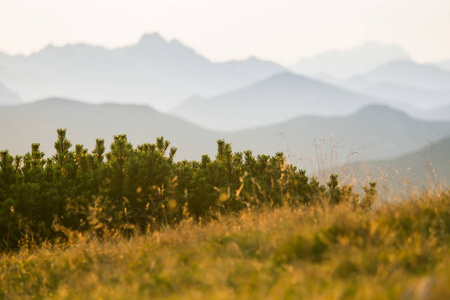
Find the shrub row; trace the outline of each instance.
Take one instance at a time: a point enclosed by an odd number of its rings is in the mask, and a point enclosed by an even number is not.
[[[213,161],[208,155],[203,155],[200,161],[174,161],[176,150],[163,137],[157,138],[156,143],[141,144],[134,148],[125,135],[116,135],[108,153],[103,140],[97,139],[95,148],[91,153],[82,145],[77,145],[71,150],[72,144],[66,137],[66,129],[59,129],[54,147],[57,154],[46,159],[38,144],[32,144],[31,151],[23,156],[11,156],[7,150],[0,152],[0,232],[1,248],[11,249],[25,243],[64,238],[63,229],[81,232],[94,229],[99,235],[106,230],[154,230],[166,225],[173,225],[187,217],[205,221],[220,213],[232,213],[258,206],[307,205],[320,201],[336,204],[343,201],[351,201],[355,208],[369,208],[376,197],[375,182],[365,188],[365,197],[360,199],[350,186],[339,186],[337,175],[332,175],[327,186],[321,185],[315,177],[307,178],[305,171],[288,164],[283,153],[277,153],[273,156],[265,155],[254,156],[251,151],[233,153],[231,145],[222,140],[217,141],[217,154]]]

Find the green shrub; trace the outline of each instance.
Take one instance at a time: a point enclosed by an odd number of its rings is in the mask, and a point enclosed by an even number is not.
[[[69,237],[63,231],[78,231],[94,230],[100,236],[110,231],[130,234],[135,231],[154,230],[169,225],[174,225],[186,217],[205,220],[214,219],[217,214],[233,214],[252,207],[277,207],[285,205],[311,205],[321,200],[333,205],[351,201],[356,208],[369,209],[376,198],[376,186],[373,182],[365,191],[365,196],[361,202],[350,186],[339,186],[337,175],[332,175],[327,189],[314,178],[307,178],[306,172],[286,163],[286,157],[280,152],[273,156],[265,155],[254,156],[251,151],[233,153],[231,145],[223,140],[217,141],[217,154],[214,160],[205,154],[200,161],[173,161],[177,149],[170,146],[170,142],[161,137],[153,144],[143,144],[136,147],[129,143],[126,135],[116,135],[107,154],[103,140],[97,139],[95,148],[91,153],[82,145],[77,145],[71,150],[72,144],[66,137],[66,129],[57,129],[56,155],[46,159],[38,144],[32,144],[31,151],[23,156],[12,157],[7,151],[0,152],[0,232],[1,248],[13,248],[17,245]]]

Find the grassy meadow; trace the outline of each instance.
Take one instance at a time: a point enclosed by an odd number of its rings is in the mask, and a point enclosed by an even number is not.
[[[241,211],[235,214],[219,215],[213,221],[205,222],[188,218],[176,225],[127,238],[110,232],[99,239],[93,232],[78,233],[72,232],[68,241],[58,244],[45,243],[39,246],[23,247],[19,250],[0,255],[0,298],[7,299],[244,299],[450,299],[450,191],[440,193],[417,195],[388,203],[376,203],[372,209],[355,208],[347,202],[332,206],[324,202],[294,207],[284,206],[273,208],[267,206]]]

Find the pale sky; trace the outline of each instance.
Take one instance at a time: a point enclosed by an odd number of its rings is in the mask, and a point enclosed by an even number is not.
[[[234,59],[243,59],[253,56],[289,65],[302,57],[309,57],[328,50],[352,48],[368,41],[400,45],[419,62],[433,62],[450,58],[450,0],[219,0],[10,0],[0,0],[0,51],[9,54],[28,54],[38,51],[50,43],[59,46],[69,43],[81,42],[113,48],[136,43],[143,33],[159,32],[166,40],[176,39],[213,61],[222,61]]]

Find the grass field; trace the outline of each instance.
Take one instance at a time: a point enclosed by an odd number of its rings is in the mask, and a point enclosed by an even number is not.
[[[450,299],[450,192],[433,195],[421,195],[392,204],[377,204],[378,208],[370,210],[353,209],[345,203],[333,207],[319,204],[311,207],[262,208],[232,216],[218,216],[217,220],[203,224],[188,219],[175,227],[127,239],[119,236],[98,239],[89,234],[75,235],[64,245],[45,245],[0,255],[0,298],[13,299],[202,299]]]

